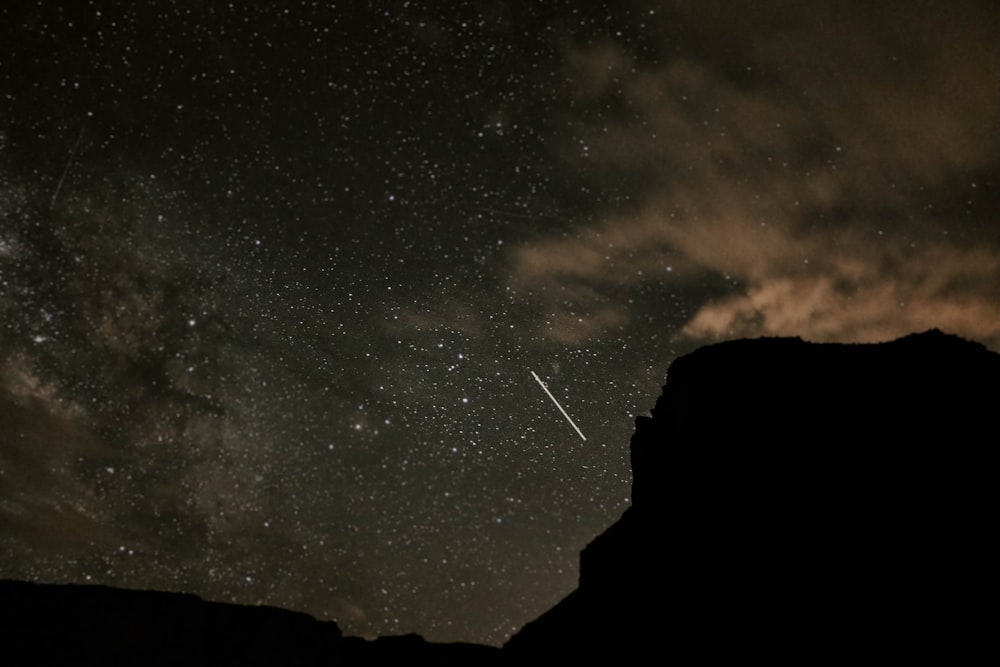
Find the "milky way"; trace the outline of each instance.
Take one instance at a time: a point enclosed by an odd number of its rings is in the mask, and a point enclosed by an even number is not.
[[[744,336],[789,335],[817,341],[875,341],[936,327],[1000,348],[1000,53],[1000,12],[993,2],[762,2],[741,10],[726,2],[484,2],[210,3],[12,2],[0,14],[0,577],[194,592],[208,599],[283,606],[337,621],[347,635],[419,633],[432,640],[500,643],[575,587],[579,549],[619,518],[630,502],[628,443],[635,417],[653,405],[671,359],[707,342]],[[536,382],[532,369],[587,438],[568,427]]]

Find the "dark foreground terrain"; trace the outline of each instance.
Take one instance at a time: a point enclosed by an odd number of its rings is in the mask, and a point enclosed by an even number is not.
[[[812,344],[796,339],[739,340],[705,347],[675,361],[650,417],[638,417],[632,442],[633,502],[622,518],[582,551],[579,588],[513,637],[502,649],[466,644],[432,644],[414,635],[369,641],[343,636],[336,624],[286,610],[210,603],[191,595],[0,581],[0,617],[7,656],[25,656],[6,664],[101,660],[137,664],[222,660],[229,664],[382,664],[425,659],[434,664],[486,665],[519,661],[641,658],[643,662],[762,659],[797,664],[829,660],[895,661],[918,658],[953,663],[992,653],[992,572],[998,556],[995,545],[997,415],[1000,411],[1000,356],[978,344],[933,330],[889,343],[866,345]]]

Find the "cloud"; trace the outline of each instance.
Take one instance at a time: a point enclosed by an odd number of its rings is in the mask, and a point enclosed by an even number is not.
[[[567,77],[578,84],[573,106],[591,109],[616,104],[630,111],[583,128],[592,159],[608,173],[635,183],[632,208],[602,211],[598,219],[569,233],[539,236],[511,249],[507,257],[508,284],[535,304],[540,333],[564,344],[585,344],[634,323],[648,304],[636,296],[653,288],[701,295],[702,303],[687,320],[674,322],[678,337],[693,340],[735,336],[796,335],[819,340],[879,340],[936,326],[1000,347],[1000,246],[980,232],[997,224],[984,174],[995,173],[1000,146],[994,126],[1000,111],[994,36],[987,26],[996,24],[997,12],[981,3],[964,3],[947,17],[907,5],[849,11],[837,3],[821,3],[808,14],[787,3],[711,17],[682,2],[670,18],[688,30],[683,50],[667,51],[656,65],[640,60],[618,41],[576,46],[567,57]],[[704,288],[714,278],[729,285],[725,290]],[[649,29],[668,32],[668,20]]]
[[[684,326],[682,336],[695,339],[763,335],[798,335],[815,340],[859,342],[885,340],[936,327],[958,332],[1000,348],[1000,254],[938,246],[917,252],[893,267],[885,256],[873,258],[868,264],[837,258],[825,262],[826,270],[821,273],[792,277],[776,274],[753,281],[746,291],[707,304]]]

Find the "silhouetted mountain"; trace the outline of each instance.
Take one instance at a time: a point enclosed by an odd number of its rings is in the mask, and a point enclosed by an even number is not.
[[[428,643],[417,635],[385,637],[370,641],[355,637],[344,637],[336,623],[318,621],[309,615],[266,606],[248,606],[209,602],[190,594],[130,590],[100,586],[56,585],[0,580],[0,629],[4,638],[6,656],[15,656],[11,664],[68,664],[82,661],[135,665],[191,663],[285,665],[386,664],[400,660],[425,659],[436,665],[488,665],[497,662],[501,653],[499,648],[460,643],[446,644]]]
[[[723,658],[810,661],[823,658],[897,660],[906,656],[949,660],[979,654],[987,642],[988,575],[998,555],[990,536],[996,507],[994,450],[1000,391],[1000,356],[979,345],[935,330],[888,343],[865,345],[812,344],[796,339],[739,340],[705,347],[675,361],[651,418],[638,417],[632,442],[633,504],[619,521],[582,551],[579,588],[537,620],[527,625],[504,646],[506,655],[582,657],[670,656],[708,662]]]
[[[2,581],[0,587],[3,631],[8,654],[28,656],[24,664],[64,664],[81,659],[137,664],[179,664],[194,659],[224,660],[228,664],[269,662],[282,665],[287,657],[300,664],[318,663],[340,645],[342,637],[336,623],[320,622],[308,615],[270,607],[255,607],[208,602],[189,594],[129,590],[100,586],[52,585]]]
[[[415,635],[367,641],[343,636],[336,625],[280,609],[209,603],[191,595],[129,591],[93,586],[59,586],[0,581],[0,616],[9,653],[25,652],[37,663],[98,659],[143,664],[218,659],[230,664],[385,664],[425,658],[435,664],[487,665],[514,660],[628,658],[709,662],[727,658],[796,662],[832,659],[960,661],[982,653],[992,635],[990,577],[998,553],[993,545],[996,412],[1000,403],[1000,356],[981,346],[934,330],[888,343],[867,345],[814,344],[795,339],[740,340],[704,347],[675,361],[650,417],[638,417],[632,441],[633,503],[621,518],[581,552],[579,588],[513,637],[503,649],[466,644],[432,644]]]

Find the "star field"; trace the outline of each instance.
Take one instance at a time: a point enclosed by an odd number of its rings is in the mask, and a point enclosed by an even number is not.
[[[795,335],[812,340],[873,341],[935,327],[1000,348],[1000,238],[997,221],[1000,15],[992,3],[817,3],[807,11],[778,1],[736,9],[730,3],[452,2],[129,3],[13,1],[0,10],[0,577],[193,592],[207,599],[282,606],[336,621],[347,635],[423,634],[428,640],[501,643],[576,587],[578,552],[628,508],[631,483],[628,448],[634,417],[653,406],[671,359],[702,344],[740,336]],[[534,370],[586,436],[582,441],[533,379]]]

